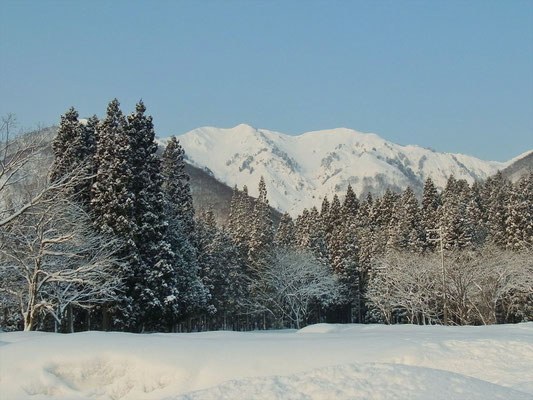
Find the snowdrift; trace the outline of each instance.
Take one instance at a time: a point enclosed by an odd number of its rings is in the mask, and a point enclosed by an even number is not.
[[[352,325],[317,324],[298,331],[236,332],[214,332],[183,334],[144,334],[88,332],[67,335],[35,332],[0,333],[0,391],[2,399],[173,399],[489,399],[533,399],[533,323],[524,324],[474,327]]]

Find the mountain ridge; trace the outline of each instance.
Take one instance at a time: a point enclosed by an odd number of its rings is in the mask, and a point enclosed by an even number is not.
[[[256,195],[258,182],[261,175],[265,177],[271,203],[276,209],[296,215],[304,208],[318,207],[325,195],[330,197],[335,193],[342,197],[350,183],[359,197],[368,191],[378,195],[387,189],[402,190],[409,185],[420,194],[426,177],[431,177],[439,188],[443,188],[448,177],[452,174],[459,179],[465,179],[471,183],[476,180],[482,180],[505,168],[521,157],[527,156],[528,152],[506,162],[486,161],[466,154],[454,153],[443,153],[417,145],[401,145],[386,140],[374,133],[364,133],[347,128],[338,128],[305,132],[299,135],[288,135],[280,132],[256,128],[247,124],[240,124],[232,128],[200,127],[177,137],[184,147],[189,163],[210,173],[214,177],[230,186],[248,186],[251,195]],[[160,143],[164,145],[167,139],[160,139]]]

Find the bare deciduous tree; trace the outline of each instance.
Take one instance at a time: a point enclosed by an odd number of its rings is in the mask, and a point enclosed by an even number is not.
[[[479,250],[473,251],[453,251],[445,254],[447,299],[452,323],[463,325],[472,324],[491,324],[507,321],[511,315],[521,315],[525,318],[528,311],[523,308],[533,304],[533,258],[530,252],[510,252],[490,245]],[[439,259],[435,254],[419,255],[390,252],[382,259],[376,261],[373,275],[369,284],[368,299],[382,314],[387,323],[391,323],[393,314],[406,317],[409,323],[422,323],[438,321],[442,313],[442,278],[439,266]]]
[[[78,171],[72,171],[72,175],[52,184],[36,172],[43,168],[48,168],[49,160],[47,160],[46,151],[49,140],[47,130],[39,129],[30,133],[15,135],[16,119],[13,114],[8,114],[2,118],[0,126],[0,227],[10,223],[32,207],[45,201],[52,202],[55,198],[50,194],[59,192],[66,186],[70,184],[70,179],[75,175],[79,175]]]
[[[409,323],[430,323],[436,319],[438,314],[435,308],[436,299],[439,295],[440,286],[438,278],[439,277],[438,264],[434,256],[422,256],[411,253],[402,253],[390,251],[383,259],[375,261],[373,269],[374,273],[370,281],[367,298],[382,312],[386,322],[391,324],[393,312],[401,310],[405,315]]]
[[[279,248],[275,252],[270,263],[257,272],[257,276],[251,281],[252,300],[244,306],[256,312],[267,312],[276,318],[285,318],[292,321],[298,329],[307,319],[314,305],[328,306],[341,298],[341,285],[337,277],[325,266],[321,263],[310,253],[302,250],[295,250],[288,248]]]
[[[60,323],[66,307],[71,305],[86,306],[114,299],[121,284],[117,273],[118,263],[113,254],[115,246],[114,240],[95,233],[88,215],[78,206],[61,197],[57,197],[54,202],[46,202],[32,207],[17,218],[16,223],[6,224],[0,231],[2,245],[0,249],[0,290],[3,294],[17,299],[24,322],[24,330],[33,330],[40,314],[50,314]]]

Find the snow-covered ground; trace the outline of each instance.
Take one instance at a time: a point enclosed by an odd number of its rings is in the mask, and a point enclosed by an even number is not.
[[[354,325],[313,325],[298,331],[291,330],[243,333],[233,332],[215,332],[184,334],[139,334],[88,332],[67,335],[35,332],[0,333],[0,398],[5,399],[163,399],[444,399],[533,399],[533,322],[528,324],[469,327]]]

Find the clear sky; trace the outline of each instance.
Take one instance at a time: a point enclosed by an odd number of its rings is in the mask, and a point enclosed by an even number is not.
[[[108,101],[117,96],[127,113],[141,97],[154,117],[158,137],[180,134],[200,126],[230,127],[242,123],[292,134],[341,126],[378,134],[399,144],[421,144],[442,151],[467,153],[486,159],[505,160],[533,148],[533,0],[490,1],[215,1],[23,1],[0,0],[0,113],[14,112],[23,127],[55,124],[71,104],[84,116],[103,115]]]

